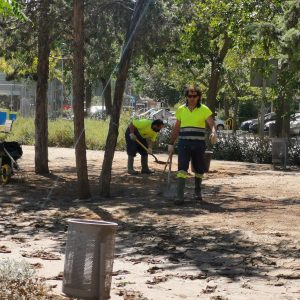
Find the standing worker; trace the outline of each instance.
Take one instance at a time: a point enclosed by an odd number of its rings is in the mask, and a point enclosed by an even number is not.
[[[205,139],[206,127],[205,120],[211,129],[210,141],[214,144],[217,142],[217,137],[215,125],[212,115],[212,111],[205,105],[200,103],[202,94],[200,89],[195,86],[188,86],[185,91],[186,103],[180,106],[176,112],[176,122],[171,134],[170,144],[168,146],[168,150],[169,154],[173,153],[174,147],[174,143],[179,135],[178,150],[178,161],[177,184],[177,194],[174,204],[179,205],[184,204],[184,191],[190,159],[192,163],[195,173],[195,200],[202,201],[201,187],[204,171],[204,157],[206,146]]]
[[[141,173],[148,174],[154,173],[148,168],[148,154],[152,154],[153,150],[153,144],[158,136],[158,132],[164,127],[164,122],[160,119],[155,120],[147,119],[134,119],[130,124],[127,129],[125,135],[126,143],[128,158],[128,173],[133,175],[139,173],[134,170],[134,158],[138,152],[141,156],[141,162],[142,168]],[[141,142],[148,150],[147,152],[137,141]]]

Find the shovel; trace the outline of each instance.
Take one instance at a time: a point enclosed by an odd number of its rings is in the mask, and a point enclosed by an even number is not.
[[[164,197],[169,198],[174,198],[176,195],[176,184],[172,183],[171,182],[172,161],[172,159],[173,153],[171,153],[166,163],[163,173],[164,174],[166,170],[167,165],[169,164],[168,175],[167,173],[167,178],[165,181],[166,184],[161,187],[160,195],[161,194],[163,194]]]
[[[155,160],[155,163],[161,164],[165,164],[164,165],[168,163],[168,161],[166,162],[158,160],[156,156],[153,154],[151,154]],[[141,142],[137,139],[136,138],[136,142],[148,153],[148,148]]]

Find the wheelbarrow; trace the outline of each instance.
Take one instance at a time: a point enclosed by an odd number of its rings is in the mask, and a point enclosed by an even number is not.
[[[17,160],[22,157],[23,152],[21,147],[19,143],[17,142],[3,142],[1,143],[0,144],[0,167],[1,165],[0,175],[3,184],[4,184],[8,183],[11,177],[14,173],[15,170],[19,171],[20,169],[19,164],[18,166]]]

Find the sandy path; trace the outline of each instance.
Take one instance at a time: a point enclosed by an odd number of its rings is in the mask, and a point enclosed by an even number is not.
[[[36,265],[40,275],[46,277],[56,293],[61,292],[61,279],[56,277],[63,269],[66,223],[67,218],[76,217],[114,220],[119,224],[111,299],[293,299],[300,299],[300,173],[296,171],[283,172],[273,171],[270,166],[230,162],[213,161],[204,182],[204,195],[206,204],[200,205],[191,200],[192,188],[192,178],[188,183],[186,204],[182,207],[175,207],[170,200],[161,198],[157,193],[161,184],[161,176],[159,171],[153,176],[140,175],[133,177],[126,174],[126,153],[117,152],[114,161],[112,199],[103,199],[97,196],[97,184],[104,152],[88,151],[88,166],[93,196],[89,201],[76,201],[76,188],[74,164],[74,150],[51,148],[49,152],[49,163],[52,175],[48,177],[34,175],[34,156],[33,147],[23,146],[24,155],[20,163],[26,171],[26,182],[18,182],[17,175],[10,185],[1,187],[0,204],[0,247],[4,246],[12,253],[0,253],[0,258],[9,258],[24,259]],[[54,254],[57,260],[25,257],[34,254],[40,256]],[[162,166],[151,163],[151,167],[161,170]],[[160,159],[166,159],[166,155],[160,155]]]

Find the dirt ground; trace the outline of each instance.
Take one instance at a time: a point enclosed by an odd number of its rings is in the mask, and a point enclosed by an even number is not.
[[[126,153],[117,152],[114,161],[112,196],[109,200],[98,196],[98,183],[103,154],[99,151],[88,151],[88,169],[93,197],[85,202],[76,198],[76,179],[74,149],[49,148],[50,176],[45,177],[34,175],[34,147],[23,146],[24,155],[19,162],[24,171],[14,177],[11,183],[0,187],[0,258],[24,259],[35,266],[39,275],[45,278],[56,294],[61,294],[62,279],[67,223],[67,218],[99,219],[118,222],[118,227],[111,295],[111,299],[212,299],[216,300],[233,299],[300,299],[300,170],[274,171],[271,166],[232,162],[212,161],[210,171],[204,178],[204,205],[192,201],[193,179],[189,178],[185,205],[181,207],[174,206],[172,200],[163,198],[158,192],[165,185],[162,175],[163,166],[155,164],[150,157],[150,166],[157,171],[152,176],[143,175],[131,176],[126,173]],[[158,157],[164,161],[168,157],[163,154]],[[137,158],[136,165],[138,170],[140,165]],[[175,162],[172,169],[177,170]]]

